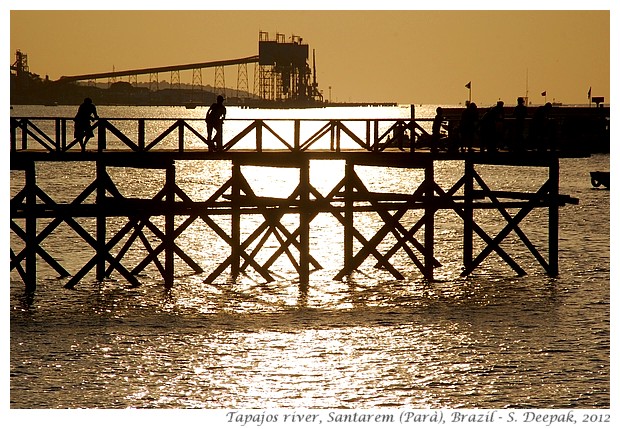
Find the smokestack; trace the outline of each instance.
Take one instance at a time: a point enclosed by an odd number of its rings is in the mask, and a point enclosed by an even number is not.
[[[316,77],[316,68],[315,55],[315,51],[313,48],[313,87],[316,91],[317,82]]]

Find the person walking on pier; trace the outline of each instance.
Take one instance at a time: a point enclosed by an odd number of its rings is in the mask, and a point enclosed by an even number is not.
[[[209,142],[215,142],[215,147],[216,151],[222,150],[222,125],[226,115],[226,108],[223,103],[225,98],[221,95],[217,95],[217,102],[212,104],[208,110],[205,119],[207,127],[207,138]],[[214,140],[212,140],[212,134],[214,129],[216,130],[216,134]]]
[[[91,126],[91,121],[99,119],[96,108],[92,101],[92,99],[87,97],[79,107],[75,117],[74,118],[74,138],[77,140],[81,147],[81,152],[85,152],[86,145],[89,139],[95,136],[94,135]]]

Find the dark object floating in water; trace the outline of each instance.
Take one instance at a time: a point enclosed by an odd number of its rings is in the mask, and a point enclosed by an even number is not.
[[[609,189],[610,187],[610,172],[609,172],[593,171],[595,172],[590,172],[592,186],[597,187],[601,186],[602,185]]]

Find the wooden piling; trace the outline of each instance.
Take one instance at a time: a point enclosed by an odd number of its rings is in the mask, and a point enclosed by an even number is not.
[[[61,137],[61,121],[63,121],[59,118],[55,118],[55,134],[56,152],[61,152],[62,150]]]
[[[263,148],[263,125],[262,121],[257,121],[256,126],[256,151],[258,152],[262,152]]]
[[[301,141],[300,134],[300,127],[301,121],[299,120],[294,120],[294,146],[293,146],[295,151],[299,151],[301,146],[300,139]]]
[[[185,127],[183,121],[179,122],[178,130],[179,152],[184,152],[185,148]],[[217,134],[218,140],[218,147],[221,147],[221,137],[220,135],[221,131],[221,127],[218,127],[218,136]]]
[[[174,206],[175,198],[176,172],[174,160],[170,162],[166,169],[165,194],[166,203],[165,226],[165,277],[164,282],[166,288],[172,288],[174,281],[174,239],[175,225]]]
[[[233,161],[232,170],[231,199],[231,259],[231,277],[233,281],[236,281],[240,273],[241,230],[241,207],[240,196],[242,176],[241,175],[241,166],[237,161]]]
[[[61,141],[58,143],[60,147],[62,152],[66,151],[67,147],[67,120],[63,119],[61,123]]]
[[[345,165],[345,170],[344,174],[345,178],[345,208],[344,217],[345,221],[344,226],[344,268],[346,272],[350,272],[352,268],[353,252],[353,243],[354,217],[353,206],[354,200],[353,179],[355,172],[354,165],[351,160],[346,160]]]
[[[310,225],[311,217],[310,194],[310,160],[305,156],[301,163],[299,170],[300,179],[299,192],[300,196],[299,201],[300,212],[299,216],[300,222],[300,231],[299,268],[300,284],[308,283],[310,271]]]
[[[145,122],[144,118],[139,118],[138,121],[138,145],[139,151],[143,152],[145,149]]]
[[[556,153],[551,153],[549,168],[549,212],[548,235],[548,246],[549,250],[548,261],[548,274],[552,276],[557,276],[559,272],[559,252],[558,248],[559,244],[559,203],[558,199],[559,193],[559,159]]]
[[[473,204],[474,165],[472,159],[470,158],[465,159],[464,176],[464,213],[465,215],[463,219],[463,266],[466,268],[470,267],[473,259],[473,219],[474,215]]]
[[[410,151],[413,152],[415,151],[415,135],[413,125],[412,125],[410,135]],[[410,108],[410,116],[411,124],[416,124],[415,123],[415,105],[411,103]]]
[[[97,244],[96,255],[97,259],[96,266],[96,277],[98,281],[103,281],[106,275],[106,268],[105,264],[107,251],[106,246],[107,241],[106,236],[106,226],[107,218],[105,214],[100,210],[96,217],[96,238]],[[105,162],[101,159],[96,160],[96,202],[103,207],[106,194],[107,172]]]
[[[28,125],[26,121],[22,121],[22,137],[21,142],[22,142],[21,146],[21,150],[27,150],[28,146],[28,136],[27,129]]]
[[[37,239],[37,227],[36,206],[36,185],[35,162],[29,162],[25,169],[26,206],[25,247],[26,252],[25,269],[26,276],[25,283],[26,293],[34,293],[36,289],[37,271],[36,255]]]
[[[97,130],[97,148],[98,152],[104,152],[107,148],[107,141],[106,126],[107,120],[99,118],[98,123]]]
[[[10,152],[12,153],[17,152],[17,132],[18,124],[19,122],[17,120],[11,119],[10,128]]]
[[[424,276],[426,280],[432,281],[434,278],[434,223],[435,209],[436,211],[434,200],[434,163],[431,157],[427,165],[424,169],[425,174],[424,183],[424,200],[425,204],[424,213],[425,220],[424,225]]]

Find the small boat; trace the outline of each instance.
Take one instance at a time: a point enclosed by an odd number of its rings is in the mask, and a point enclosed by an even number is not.
[[[594,171],[590,173],[591,179],[591,183],[593,187],[600,187],[601,185],[609,189],[610,187],[610,172]]]
[[[198,105],[198,103],[192,102],[189,102],[185,103],[185,108],[188,109],[195,109]]]

